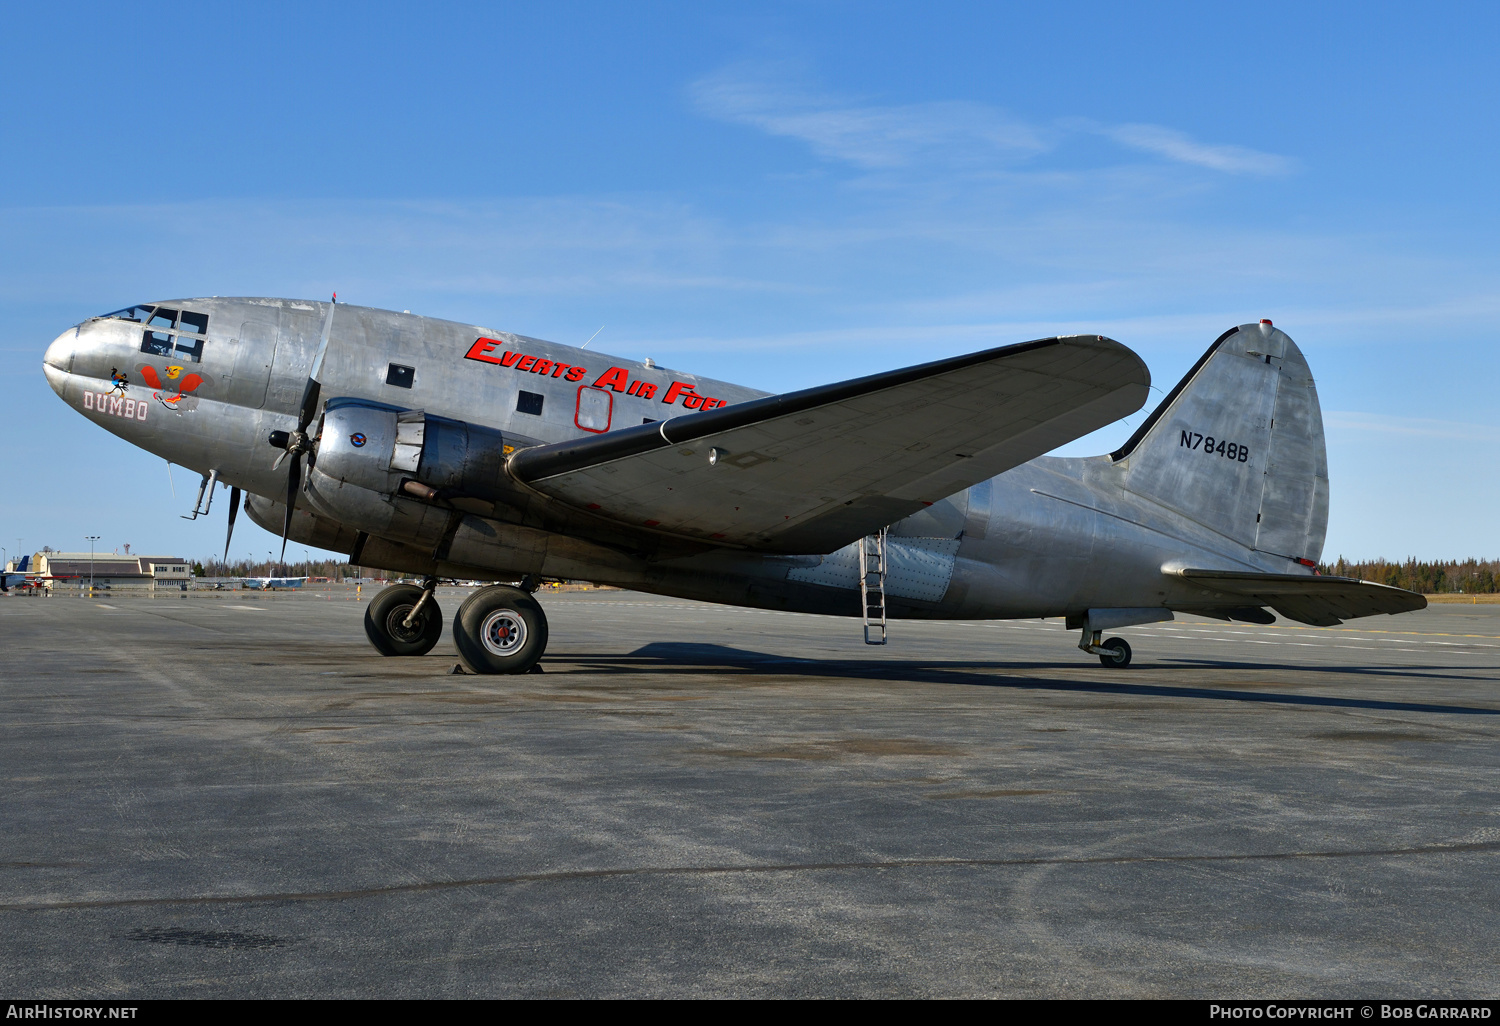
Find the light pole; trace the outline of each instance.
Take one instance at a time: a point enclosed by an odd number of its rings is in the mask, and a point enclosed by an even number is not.
[[[90,563],[89,597],[92,598],[94,591],[94,552],[95,542],[102,536],[86,536],[86,539],[91,541]]]

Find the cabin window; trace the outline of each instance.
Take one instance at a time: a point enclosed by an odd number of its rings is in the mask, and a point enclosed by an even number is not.
[[[391,386],[409,389],[413,387],[415,371],[413,367],[389,363],[385,383]]]
[[[164,308],[157,308],[147,323],[153,327],[159,327],[165,329],[170,329],[174,326],[177,316],[177,311]]]
[[[596,433],[608,432],[612,411],[612,391],[588,386],[580,386],[578,390],[578,399],[575,423],[580,429]]]
[[[516,410],[521,413],[540,416],[543,410],[544,400],[544,395],[522,390],[518,395]]]

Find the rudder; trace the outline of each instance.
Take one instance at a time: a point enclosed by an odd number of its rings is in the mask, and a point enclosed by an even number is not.
[[[1265,321],[1235,327],[1220,337],[1112,458],[1124,471],[1124,487],[1252,549],[1314,564],[1320,556],[1326,531],[1328,500],[1326,452],[1320,408],[1311,372],[1300,350],[1286,334]]]

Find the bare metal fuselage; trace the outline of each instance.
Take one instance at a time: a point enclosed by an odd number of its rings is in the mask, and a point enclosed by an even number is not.
[[[1286,574],[1289,555],[1316,558],[1318,552],[1269,552],[1125,488],[1130,457],[1040,458],[958,493],[890,527],[893,573],[886,600],[896,617],[974,619],[1079,615],[1092,608],[1159,607],[1196,611],[1224,603],[1203,589],[1162,571],[1175,565]],[[44,370],[53,389],[76,411],[141,448],[251,493],[250,515],[279,533],[286,476],[266,438],[273,431],[292,431],[317,344],[326,304],[270,299],[204,299],[181,302],[207,315],[208,329],[188,352],[142,353],[143,324],[118,318],[93,319],[60,335],[47,352]],[[497,428],[512,445],[525,446],[584,436],[578,389],[613,374],[610,429],[691,414],[708,400],[733,404],[764,394],[744,387],[566,346],[408,314],[339,305],[321,376],[323,398],[354,397]],[[524,575],[589,580],[639,590],[738,605],[858,616],[858,585],[851,554],[775,555],[689,543],[645,531],[625,532],[557,530],[558,521],[525,509],[475,509],[457,521],[398,495],[378,514],[387,529],[374,532],[298,507],[293,538],[350,553],[362,531],[360,562],[403,572],[500,579]],[[534,359],[504,365],[477,341],[488,337]],[[541,415],[517,410],[519,390],[543,397]],[[199,378],[189,392],[180,387],[192,374]]]

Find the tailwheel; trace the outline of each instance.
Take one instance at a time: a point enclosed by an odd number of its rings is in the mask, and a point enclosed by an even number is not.
[[[454,641],[463,665],[472,672],[479,674],[507,674],[528,672],[541,658],[548,643],[548,626],[546,616],[539,603],[523,590],[511,586],[495,585],[478,590],[462,604],[453,624]]]
[[[1108,651],[1102,651],[1098,652],[1101,663],[1106,667],[1121,668],[1128,666],[1131,662],[1132,654],[1129,644],[1123,638],[1111,638],[1104,642],[1099,647]]]
[[[420,656],[430,651],[440,638],[443,626],[442,611],[427,589],[412,585],[392,585],[380,592],[366,608],[364,626],[371,644],[384,656]]]

